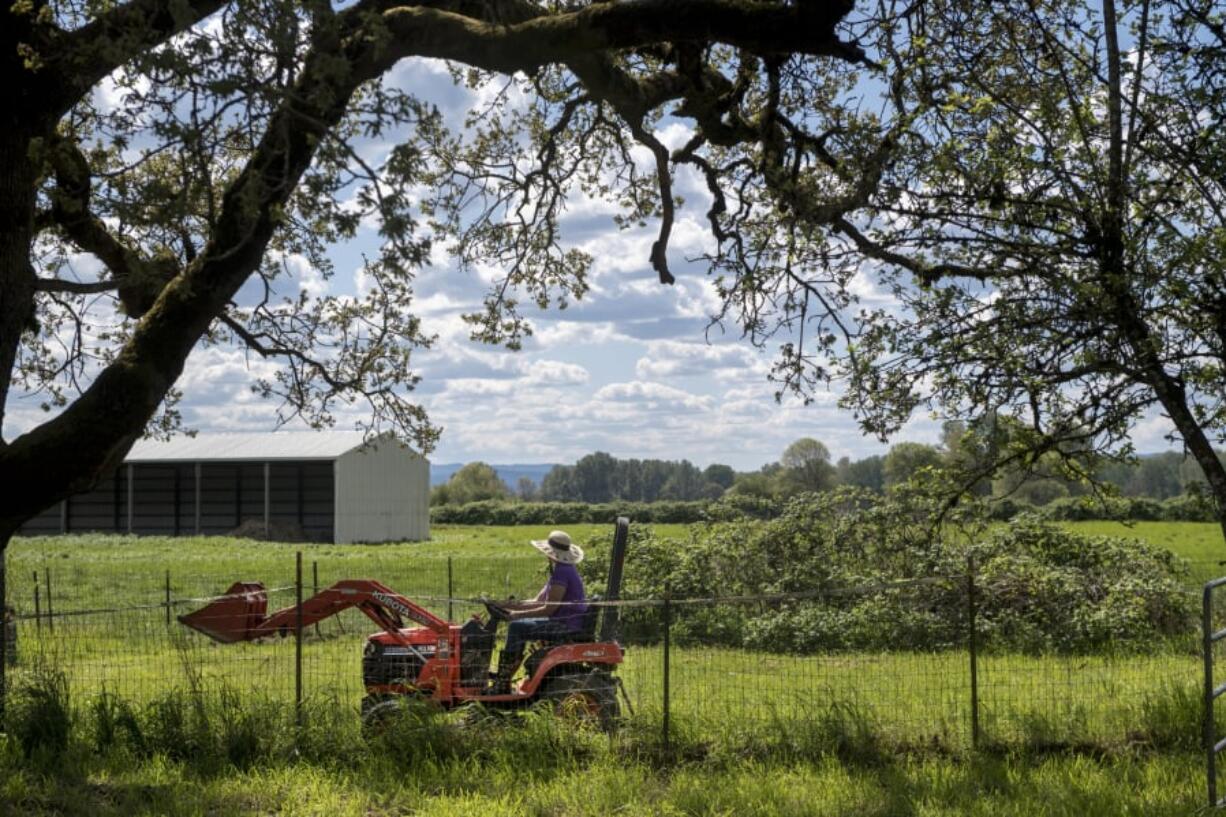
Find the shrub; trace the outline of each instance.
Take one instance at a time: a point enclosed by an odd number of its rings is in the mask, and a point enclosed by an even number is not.
[[[1212,522],[1216,523],[1218,519],[1212,504],[1208,497],[1198,493],[1185,495],[1171,498],[1163,502],[1163,521]]]
[[[1084,521],[1099,520],[1218,522],[1212,503],[1202,496],[1188,494],[1161,501],[1147,497],[1067,498],[1054,501],[1043,507],[1041,511],[1043,518],[1054,521]]]
[[[994,521],[1008,521],[1023,513],[1033,510],[1032,506],[1025,502],[1009,497],[993,500],[987,507],[988,518]],[[1056,500],[1046,506],[1048,508],[1059,503],[1066,502],[1068,500]]]
[[[706,509],[705,516],[706,521],[730,521],[738,519],[772,519],[779,515],[779,503],[771,498],[735,493],[726,493],[720,500],[711,503]]]
[[[786,651],[932,649],[965,643],[967,558],[975,557],[979,634],[984,647],[1038,652],[1153,649],[1166,637],[1187,633],[1193,625],[1193,610],[1180,582],[1186,568],[1175,555],[1131,539],[1075,534],[1031,514],[967,539],[969,518],[954,529],[959,535],[943,538],[931,529],[932,507],[923,496],[898,493],[888,498],[857,490],[841,490],[791,499],[778,518],[767,521],[736,520],[692,528],[684,538],[657,537],[642,528],[632,528],[622,592],[625,598],[690,598],[807,594],[798,600],[675,605],[673,634],[677,641]],[[648,607],[623,610],[623,628],[627,637],[655,639],[661,630],[660,609]],[[608,533],[592,540],[584,570],[590,581],[603,581],[607,573]]]

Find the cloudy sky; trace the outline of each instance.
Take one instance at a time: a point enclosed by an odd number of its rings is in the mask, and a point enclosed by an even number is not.
[[[414,309],[438,343],[415,357],[422,380],[414,394],[443,432],[432,461],[569,462],[597,449],[621,457],[685,458],[701,466],[718,461],[746,471],[776,459],[790,442],[805,435],[824,441],[835,458],[883,453],[886,447],[861,435],[849,413],[836,407],[837,391],[818,395],[809,406],[789,398],[777,403],[767,375],[774,350],[757,350],[738,338],[735,325],[724,332],[709,323],[718,303],[703,265],[685,261],[710,247],[704,221],[706,192],[695,178],[682,173],[676,192],[685,199],[670,245],[670,263],[678,283],[660,286],[648,260],[656,225],[623,232],[613,224],[613,208],[600,202],[574,200],[563,224],[565,239],[595,257],[588,296],[566,309],[531,312],[535,334],[515,353],[473,343],[460,316],[478,308],[489,281],[481,271],[459,271],[443,251],[418,276]],[[274,367],[237,349],[198,349],[180,382],[185,427],[202,431],[268,431],[276,426],[276,405],[251,393],[251,382]],[[326,282],[299,259],[287,260],[298,273],[292,285],[315,292],[352,293],[359,283],[362,253],[377,253],[376,236],[368,229],[353,243],[333,249],[336,275]],[[434,101],[455,121],[473,101],[472,94],[454,88],[441,63],[403,62],[388,79]],[[10,398],[8,436],[44,419],[36,397]],[[938,423],[919,416],[897,438],[935,443]],[[1139,429],[1137,444],[1141,451],[1163,449],[1165,424],[1158,420]],[[688,137],[683,125],[671,122],[657,133],[672,148]],[[866,276],[859,291],[867,306],[880,297]],[[91,261],[80,259],[78,272],[89,277]],[[341,416],[340,428],[357,418]]]

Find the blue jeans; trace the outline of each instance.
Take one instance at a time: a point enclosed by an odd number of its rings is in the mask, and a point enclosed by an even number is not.
[[[526,644],[531,641],[550,641],[558,639],[569,634],[570,630],[565,625],[550,618],[542,618],[515,619],[508,624],[507,638],[504,650],[517,656],[522,654]]]

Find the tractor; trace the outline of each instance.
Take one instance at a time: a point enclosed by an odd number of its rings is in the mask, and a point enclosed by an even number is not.
[[[430,701],[446,710],[470,702],[501,709],[519,708],[544,700],[559,712],[612,730],[619,716],[618,691],[625,692],[613,671],[623,661],[624,651],[617,639],[618,620],[617,607],[602,607],[598,602],[618,599],[628,533],[628,519],[617,519],[606,594],[592,597],[581,628],[566,640],[538,644],[525,656],[523,679],[512,685],[509,694],[494,694],[489,687],[489,671],[499,623],[507,617],[499,603],[482,598],[488,614],[459,625],[448,621],[377,581],[368,579],[343,579],[301,603],[267,615],[266,587],[260,582],[236,582],[222,596],[201,609],[178,617],[180,623],[217,641],[228,644],[293,633],[355,606],[381,628],[367,637],[361,663],[366,694],[361,705],[363,724],[373,728],[393,715],[406,696]]]

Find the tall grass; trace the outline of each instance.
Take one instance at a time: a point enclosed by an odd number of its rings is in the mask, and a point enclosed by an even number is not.
[[[594,730],[574,728],[539,710],[500,716],[475,710],[446,713],[411,706],[380,735],[363,739],[350,709],[327,701],[311,701],[304,730],[297,730],[286,708],[236,708],[226,696],[182,690],[136,708],[102,696],[80,709],[67,699],[66,686],[48,675],[16,692],[19,700],[39,704],[21,709],[24,729],[0,740],[0,814],[108,817],[132,814],[328,815],[332,817],[389,817],[393,815],[648,815],[873,815],[880,817],[951,815],[1074,817],[1127,814],[1160,817],[1191,814],[1200,799],[1199,756],[1189,752],[1154,753],[1166,733],[1178,747],[1190,708],[1186,690],[1152,703],[1149,745],[1106,748],[1095,756],[1041,753],[1021,744],[997,753],[954,755],[926,746],[897,747],[870,715],[848,703],[820,707],[806,723],[781,722],[712,739],[682,716],[665,746],[653,715],[635,721],[611,739]],[[66,735],[26,751],[17,734]]]
[[[963,742],[943,742],[937,734],[918,741],[887,727],[876,713],[852,701],[833,701],[812,705],[802,718],[793,713],[759,720],[711,720],[703,716],[672,714],[666,742],[660,710],[646,710],[626,719],[611,738],[558,719],[546,706],[517,712],[490,711],[474,705],[445,713],[429,703],[406,703],[384,731],[363,736],[356,709],[336,699],[317,698],[306,701],[299,724],[294,707],[276,699],[237,695],[233,690],[176,688],[138,705],[104,692],[79,706],[61,674],[48,670],[30,674],[11,693],[7,724],[12,746],[29,762],[46,763],[78,753],[117,753],[138,758],[162,756],[205,774],[297,760],[347,767],[361,766],[372,753],[410,767],[420,763],[464,762],[483,763],[530,755],[581,761],[607,752],[661,766],[710,761],[808,762],[832,757],[856,766],[882,765],[891,757],[919,755],[971,756]],[[1143,751],[1194,751],[1199,747],[1201,702],[1194,686],[1173,684],[1147,696],[1131,709],[1128,719],[1135,727],[1119,737],[1094,736],[1078,711],[1057,719],[1040,709],[1018,711],[1009,733],[985,730],[982,748],[991,754],[1081,752],[1096,756]],[[1226,733],[1226,716],[1219,719],[1218,729]]]

